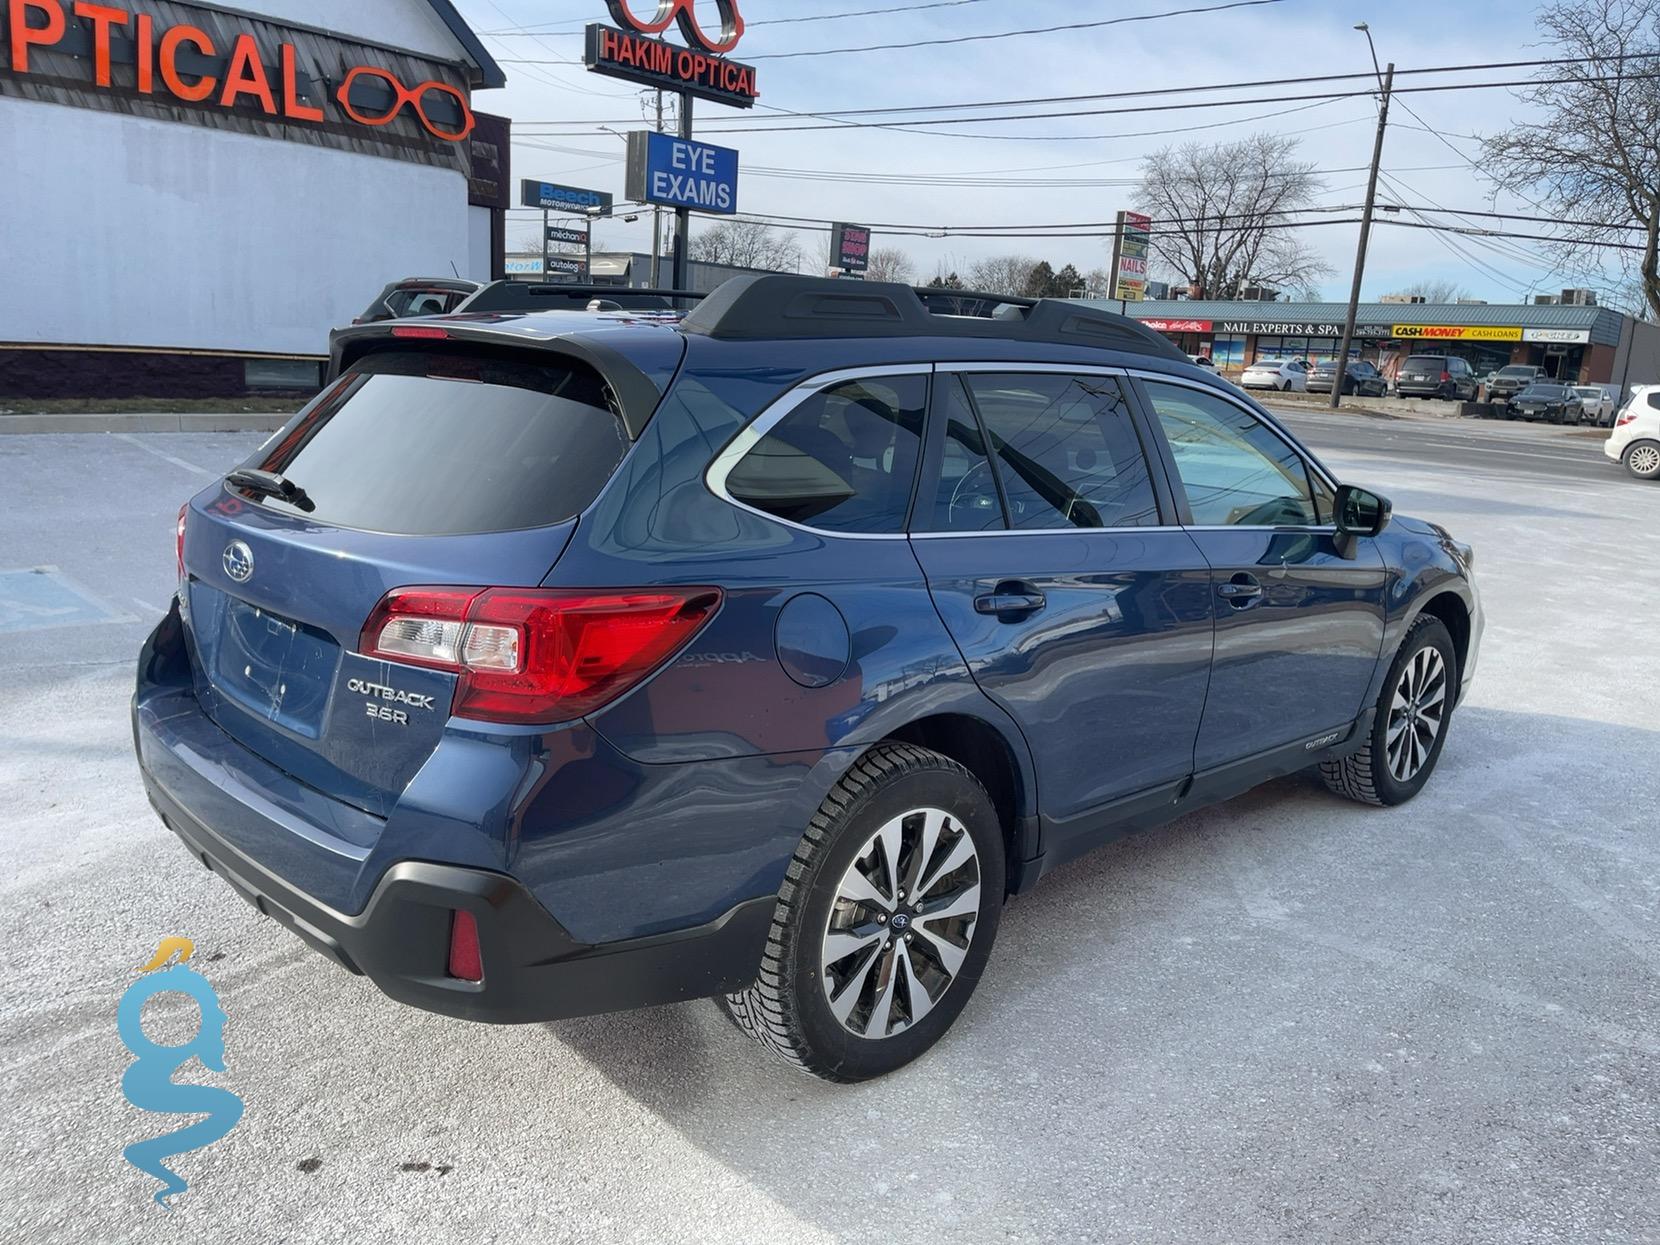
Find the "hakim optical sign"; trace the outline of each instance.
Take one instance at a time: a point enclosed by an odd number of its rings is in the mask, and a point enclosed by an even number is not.
[[[595,72],[651,87],[692,95],[735,107],[752,108],[759,95],[756,68],[726,58],[741,39],[745,28],[736,0],[659,0],[651,17],[637,17],[632,10],[649,6],[651,0],[606,0],[616,27],[595,23],[586,28],[585,66]],[[678,46],[653,37],[677,25],[689,46]],[[713,29],[705,18],[712,13],[719,21]]]

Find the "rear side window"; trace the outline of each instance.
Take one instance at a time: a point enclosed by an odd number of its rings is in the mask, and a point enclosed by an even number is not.
[[[972,374],[965,378],[990,445],[1009,514],[1012,529],[1096,528],[1158,525],[1160,519],[1146,461],[1116,380],[1109,377],[1040,373]]]
[[[311,506],[249,493],[248,502],[346,528],[412,535],[461,535],[539,527],[571,519],[591,502],[621,461],[629,442],[609,388],[594,370],[578,362],[526,363],[453,352],[392,352],[364,357],[287,428],[243,465],[281,474],[304,492]]]
[[[725,490],[732,499],[781,519],[827,531],[863,534],[899,533],[904,530],[919,458],[927,396],[927,377],[917,375],[853,380],[824,389],[797,405],[767,432],[726,475]]]

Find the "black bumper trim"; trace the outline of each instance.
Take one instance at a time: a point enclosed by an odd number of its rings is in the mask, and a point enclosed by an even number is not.
[[[771,895],[741,903],[705,926],[604,945],[578,943],[518,881],[501,873],[411,860],[388,868],[360,915],[346,915],[314,900],[224,841],[144,772],[149,798],[164,822],[201,862],[252,904],[342,967],[370,978],[386,995],[406,1004],[458,1018],[493,1023],[529,1023],[652,1006],[737,991],[754,982],[777,901]],[[471,911],[478,927],[485,975],[481,984],[456,980],[445,973],[453,912]]]

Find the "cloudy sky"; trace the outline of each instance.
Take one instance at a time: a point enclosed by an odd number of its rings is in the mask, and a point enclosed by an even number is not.
[[[784,20],[923,2],[919,0],[739,0],[750,29],[734,57],[758,65],[763,103],[798,112],[1073,95],[1368,71],[1372,62],[1355,22],[1369,21],[1380,59],[1408,68],[1540,58],[1531,4],[1516,0],[1275,0],[1250,7],[1099,28],[927,46],[924,41],[1206,6],[1219,0],[968,0],[908,12],[817,21]],[[1235,139],[1262,130],[1301,136],[1304,155],[1326,173],[1320,203],[1359,204],[1377,113],[1365,96],[1303,104],[1278,103],[943,127],[930,134],[880,129],[772,132],[765,127],[818,123],[698,102],[699,133],[742,152],[741,207],[784,216],[957,226],[1104,221],[1131,204],[1139,159],[1168,142]],[[624,84],[581,68],[583,23],[606,19],[603,0],[457,0],[460,9],[503,63],[511,85],[477,97],[481,109],[511,115],[515,123],[514,175],[623,192],[622,141],[603,129],[638,126],[644,98]],[[1525,110],[1510,90],[1487,89],[1398,95],[1384,154],[1384,201],[1489,210],[1492,189],[1470,159],[1479,156],[1477,136],[1500,129]],[[1501,302],[1567,285],[1533,243],[1456,237],[1403,227],[1374,230],[1364,294],[1373,297],[1423,278],[1451,278],[1475,296]],[[1093,239],[1024,240],[897,238],[927,276],[942,262],[959,269],[986,255],[1019,251],[1085,270],[1106,266],[1111,244]],[[1357,226],[1340,225],[1304,231],[1335,270],[1320,292],[1346,298]],[[1082,185],[945,187],[908,180],[961,175],[1069,180]],[[607,223],[595,235],[606,248],[650,251],[648,216],[637,224]],[[1478,74],[1402,79],[1397,85],[1520,78],[1532,70],[1493,70]],[[777,54],[878,44],[904,44],[899,49],[801,57]],[[519,213],[509,231],[510,242],[535,234],[533,214]],[[1243,89],[1242,97],[1314,92],[1318,86]],[[1525,203],[1500,195],[1498,210],[1527,211]],[[761,130],[718,139],[716,131],[742,125]],[[1161,100],[1050,106],[1106,108]],[[802,234],[809,255],[819,236]]]

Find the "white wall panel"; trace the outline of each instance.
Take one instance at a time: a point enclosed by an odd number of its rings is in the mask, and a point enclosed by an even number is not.
[[[474,270],[465,178],[453,171],[223,131],[0,97],[0,250],[7,297],[0,300],[0,342],[129,345],[324,354],[329,328],[350,321],[390,279]],[[263,5],[272,11],[307,8],[298,0]],[[400,2],[404,13],[427,9]]]

